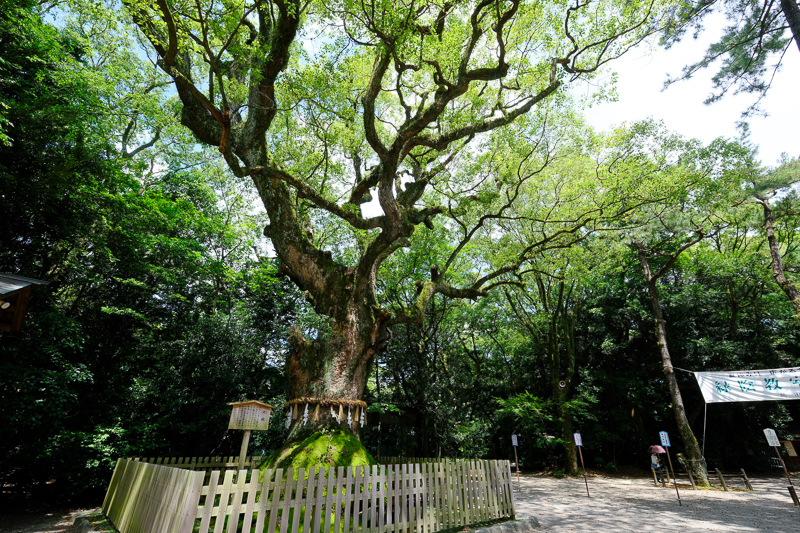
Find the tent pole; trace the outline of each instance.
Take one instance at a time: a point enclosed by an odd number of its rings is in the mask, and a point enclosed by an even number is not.
[[[705,442],[706,436],[707,414],[707,401],[706,403],[704,399],[704,421],[703,436],[702,455],[704,461],[705,459]]]

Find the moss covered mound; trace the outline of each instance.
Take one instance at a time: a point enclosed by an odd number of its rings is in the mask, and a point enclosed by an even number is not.
[[[320,430],[301,440],[286,443],[283,447],[269,456],[261,466],[262,470],[274,468],[334,466],[349,466],[378,464],[375,460],[367,451],[356,436],[346,431],[339,429]]]

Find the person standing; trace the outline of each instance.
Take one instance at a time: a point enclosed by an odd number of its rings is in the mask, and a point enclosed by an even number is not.
[[[661,461],[658,453],[653,452],[651,455],[651,468],[655,471],[657,478],[658,483],[663,483],[662,475],[661,470]]]

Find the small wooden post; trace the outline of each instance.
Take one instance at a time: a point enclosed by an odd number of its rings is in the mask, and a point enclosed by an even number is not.
[[[251,431],[249,428],[244,431],[240,452],[239,459],[239,470],[243,470],[245,467],[245,462]]]
[[[590,497],[588,486],[588,481],[584,461],[582,455],[582,438],[579,432],[575,432],[573,435],[573,443],[578,449],[580,457],[587,494],[587,497]]]
[[[717,474],[719,478],[724,491],[728,491],[727,485],[726,483],[723,475],[718,468],[716,469],[715,469]]]
[[[579,455],[580,457],[583,470],[583,474],[585,482],[587,494],[587,497],[590,497],[588,486],[588,482],[587,475],[585,468],[585,465],[582,456],[582,452],[581,450],[582,446],[578,446]]]
[[[746,473],[743,468],[741,469],[740,469],[746,486],[747,490],[752,491],[754,490],[752,485]]]
[[[693,490],[696,490],[696,486],[691,469],[687,469],[687,472],[689,480],[692,486]]]
[[[516,434],[512,434],[512,445],[514,449],[515,458],[515,462],[518,480],[518,492],[522,491],[521,490],[520,475],[520,466],[518,460],[517,452],[517,448],[518,442]]]
[[[793,483],[789,475],[788,471],[782,458],[780,454],[779,450],[777,446],[773,446],[774,449],[783,469],[788,481],[789,481],[790,486],[793,486]]]
[[[668,459],[670,470],[672,473],[672,475],[676,491],[677,497],[679,502],[679,506],[682,506],[682,504],[678,488],[677,479],[674,473],[674,470],[671,463],[671,458],[669,452],[669,447],[666,447],[666,448]]]
[[[655,469],[651,467],[651,471],[653,476],[654,484],[657,488],[658,484],[657,475]]]
[[[799,506],[800,508],[800,500],[799,500],[794,486],[790,486],[788,487],[787,487],[791,497],[795,506]]]
[[[795,506],[800,506],[800,501],[797,496],[796,491],[787,469],[777,446],[773,446],[775,450],[777,456],[783,468],[785,474],[789,483],[788,490]]]

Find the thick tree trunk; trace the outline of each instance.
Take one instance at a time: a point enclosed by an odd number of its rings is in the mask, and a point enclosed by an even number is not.
[[[687,461],[695,476],[701,484],[708,484],[707,468],[696,438],[694,435],[687,417],[679,386],[674,371],[668,347],[665,322],[659,295],[656,284],[658,279],[653,276],[647,259],[642,248],[639,248],[639,258],[644,270],[647,285],[656,324],[657,341],[672,404],[672,408],[679,434],[684,445]]]
[[[800,319],[800,292],[797,288],[785,275],[782,262],[782,258],[779,245],[775,236],[774,227],[774,218],[768,199],[760,200],[764,214],[764,221],[768,244],[771,256],[771,266],[774,279],[784,293],[785,293],[794,309],[795,317]]]
[[[370,366],[376,353],[383,348],[388,340],[388,332],[383,321],[372,316],[373,310],[365,306],[351,303],[346,314],[347,320],[333,321],[330,334],[314,340],[304,338],[297,327],[293,328],[290,338],[292,350],[287,362],[287,373],[291,383],[284,422],[290,424],[289,436],[283,446],[268,459],[268,467],[285,466],[368,464],[375,462],[361,444],[359,438],[360,430],[366,422],[365,404],[361,400],[365,387]]]
[[[796,0],[780,0],[781,9],[785,16],[792,33],[795,43],[800,51],[800,8]]]

